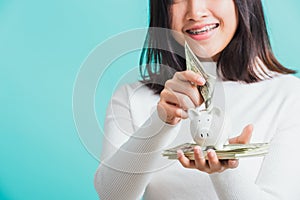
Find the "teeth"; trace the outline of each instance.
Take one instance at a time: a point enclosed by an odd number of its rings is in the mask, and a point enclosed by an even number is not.
[[[188,30],[189,33],[194,34],[198,34],[202,33],[207,32],[217,27],[218,25],[219,24],[216,24],[212,25],[206,26],[200,29],[190,30]]]

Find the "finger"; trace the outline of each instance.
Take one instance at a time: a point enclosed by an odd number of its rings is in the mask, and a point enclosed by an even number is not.
[[[195,146],[194,149],[194,153],[195,167],[200,170],[202,171],[206,171],[208,168],[205,157],[204,156],[200,147],[201,146]]]
[[[208,160],[209,168],[210,166],[210,170],[211,174],[213,172],[219,172],[224,171],[224,168],[222,164],[218,158],[215,151],[211,149],[207,151]]]
[[[165,109],[165,113],[166,113],[165,117],[170,116],[178,117],[181,118],[185,119],[188,118],[188,114],[187,112],[188,108],[193,107],[193,104],[188,97],[182,97],[176,95],[175,93],[170,91],[166,89],[165,89],[161,92],[160,97],[161,98],[159,104],[159,105]]]
[[[188,159],[184,154],[182,150],[178,150],[177,152],[177,156],[179,161],[183,167],[188,168],[195,168],[195,162]]]
[[[175,80],[171,79],[172,80],[167,81],[165,85],[165,88],[171,92],[171,90],[174,94],[179,95],[181,94],[183,98],[184,96],[186,100],[186,101],[191,102],[191,105],[188,106],[193,107],[195,107],[200,105],[203,101],[198,89],[196,85],[191,84],[191,82],[188,82],[179,80]],[[176,97],[181,99],[180,96],[178,96]]]
[[[195,108],[195,105],[189,97],[189,96],[186,95],[172,90],[172,89],[167,88],[163,90],[160,95],[161,100],[179,107],[180,108],[184,109],[182,110],[187,110],[190,108]],[[198,96],[200,96],[199,93],[198,91]]]
[[[237,159],[229,159],[227,162],[227,167],[233,169],[233,168],[237,168],[239,164],[239,160]]]
[[[180,106],[183,110],[187,110],[191,108],[194,108],[199,105],[194,104],[194,103],[190,97],[184,94],[179,93],[175,93],[175,95],[178,101],[179,105],[179,108]]]
[[[175,73],[174,77],[177,78],[182,81],[192,82],[193,83],[200,86],[203,86],[205,83],[206,82],[204,78],[199,74],[189,70],[185,70],[187,71],[177,72]]]
[[[175,125],[176,124],[182,119],[184,119],[188,118],[188,113],[174,105],[166,103],[167,102],[161,101],[160,101],[157,106],[157,111],[159,116],[161,120],[169,124]]]
[[[167,89],[165,88],[160,94],[160,101],[163,101],[169,104],[171,104],[175,106],[179,106],[179,99],[176,97],[175,92],[171,91],[173,90]]]
[[[234,138],[229,139],[229,143],[232,144],[245,144],[249,143],[252,135],[253,129],[253,125],[251,124],[248,125],[243,129],[242,134]]]
[[[174,112],[176,112],[176,116],[178,116],[183,119],[187,119],[189,116],[187,111],[182,109],[178,109]]]

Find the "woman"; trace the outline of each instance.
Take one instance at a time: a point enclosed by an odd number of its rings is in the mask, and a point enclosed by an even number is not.
[[[138,83],[124,86],[115,93],[108,109],[105,126],[105,135],[100,165],[95,176],[95,187],[101,199],[139,199],[143,196],[148,199],[298,199],[300,194],[296,187],[300,184],[300,177],[296,174],[298,161],[294,155],[298,152],[297,145],[300,138],[300,126],[298,122],[300,107],[298,90],[300,89],[300,81],[290,74],[295,72],[286,68],[278,62],[272,53],[267,33],[261,1],[234,0],[150,0],[150,26],[170,29],[175,32],[160,32],[149,30],[146,46],[141,57],[141,63],[146,63],[146,68],[141,70],[144,84]],[[206,84],[202,76],[191,71],[186,71],[185,59],[180,55],[184,50],[183,45],[186,40],[195,42],[203,51],[196,52],[200,60],[205,61],[212,59],[218,78],[222,80],[226,112],[232,124],[229,143],[238,143],[257,142],[270,142],[269,153],[264,157],[257,157],[219,162],[213,149],[209,152],[208,161],[203,160],[199,146],[194,149],[195,161],[190,161],[179,150],[177,163],[161,157],[162,150],[168,147],[192,141],[189,131],[189,122],[187,109],[197,107],[204,102],[196,87]]]

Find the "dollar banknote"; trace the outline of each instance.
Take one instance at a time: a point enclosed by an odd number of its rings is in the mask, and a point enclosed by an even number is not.
[[[185,45],[186,67],[187,68],[185,69],[190,70],[201,75],[206,81],[205,85],[203,86],[199,86],[199,91],[203,97],[206,109],[210,108],[212,96],[213,94],[216,77],[212,75],[207,73],[204,68],[200,61],[197,57],[193,52],[187,42],[185,44]]]
[[[219,160],[230,159],[237,159],[245,157],[262,156],[263,156],[268,153],[269,145],[268,143],[253,143],[251,144],[230,144],[224,145],[222,149],[215,150],[217,156]],[[170,159],[177,159],[177,150],[182,150],[185,156],[191,160],[194,160],[194,147],[198,144],[191,143],[187,143],[165,150],[162,155]],[[207,151],[212,147],[201,147],[203,155],[207,160]]]

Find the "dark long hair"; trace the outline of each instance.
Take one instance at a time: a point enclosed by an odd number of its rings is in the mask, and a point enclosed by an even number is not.
[[[268,34],[261,0],[234,0],[238,13],[238,26],[236,32],[231,41],[221,53],[217,61],[217,66],[219,74],[223,80],[234,81],[241,81],[247,83],[257,82],[262,80],[261,73],[266,76],[271,78],[272,75],[267,72],[267,70],[283,74],[292,74],[296,71],[285,68],[275,57],[272,51]],[[178,44],[168,32],[159,33],[159,36],[156,32],[149,29],[144,48],[142,51],[140,59],[140,73],[144,83],[157,93],[160,93],[164,87],[165,82],[173,76],[176,71],[182,71],[186,69],[184,58],[175,53],[174,49],[180,49],[184,52],[183,47]],[[156,27],[170,29],[171,20],[170,7],[172,4],[172,0],[150,0],[150,22],[149,27]],[[255,68],[258,57],[268,70],[260,69],[260,75]],[[157,47],[159,44],[160,48]]]

